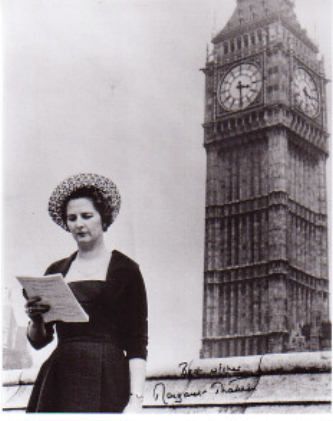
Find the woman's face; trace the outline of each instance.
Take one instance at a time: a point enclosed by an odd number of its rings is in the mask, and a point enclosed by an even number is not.
[[[103,238],[103,232],[101,215],[96,209],[91,199],[87,198],[75,198],[68,201],[66,212],[66,220],[68,228],[79,246],[92,246]]]

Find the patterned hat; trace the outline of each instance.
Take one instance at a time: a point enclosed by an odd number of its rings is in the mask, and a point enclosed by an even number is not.
[[[119,212],[121,201],[120,194],[115,184],[109,179],[100,175],[89,173],[82,173],[70,177],[61,182],[54,190],[49,200],[48,208],[49,214],[55,223],[59,225],[68,232],[69,230],[66,223],[63,218],[63,207],[66,199],[76,191],[82,188],[90,188],[99,192],[104,200],[107,213],[110,215],[108,226],[112,224]]]

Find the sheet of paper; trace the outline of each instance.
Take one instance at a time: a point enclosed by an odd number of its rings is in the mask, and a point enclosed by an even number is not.
[[[70,288],[64,280],[62,274],[53,274],[39,277],[25,276],[17,276],[18,280],[26,291],[28,297],[39,296],[43,299],[44,302],[50,305],[50,310],[43,314],[44,322],[48,322],[57,320],[67,322],[89,322],[89,317],[75,297]]]

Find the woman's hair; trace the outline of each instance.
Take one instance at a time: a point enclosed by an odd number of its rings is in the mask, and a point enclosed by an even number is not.
[[[107,202],[103,196],[101,192],[91,187],[83,187],[76,190],[64,200],[62,208],[62,217],[65,224],[67,220],[67,206],[69,201],[73,199],[86,198],[91,200],[95,208],[101,217],[103,231],[106,231],[111,222],[112,218],[112,209],[109,207]]]

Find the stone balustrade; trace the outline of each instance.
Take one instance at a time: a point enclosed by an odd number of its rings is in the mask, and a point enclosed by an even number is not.
[[[255,356],[237,357],[210,359],[195,359],[168,365],[162,364],[158,367],[148,367],[144,401],[144,412],[149,413],[308,413],[323,413],[331,411],[331,352],[311,352],[280,354],[267,354]],[[5,411],[24,411],[33,383],[37,370],[12,370],[4,373],[3,380],[3,407]]]

